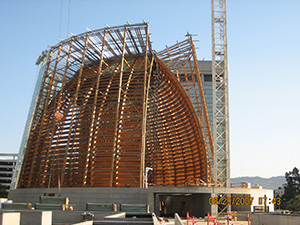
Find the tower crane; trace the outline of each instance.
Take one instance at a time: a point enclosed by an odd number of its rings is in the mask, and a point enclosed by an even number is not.
[[[230,187],[229,149],[229,132],[228,109],[228,76],[227,53],[227,43],[226,20],[226,0],[211,0],[212,42],[212,60],[213,106],[213,125],[214,151],[214,161],[213,165],[215,186],[224,187]]]

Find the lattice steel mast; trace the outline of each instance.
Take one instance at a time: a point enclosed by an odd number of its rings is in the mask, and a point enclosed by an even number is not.
[[[225,187],[229,187],[230,185],[229,139],[228,103],[228,76],[227,53],[227,43],[226,20],[226,5],[225,0],[211,0],[212,20],[212,58],[213,90],[213,125],[214,151],[214,179],[216,186]]]

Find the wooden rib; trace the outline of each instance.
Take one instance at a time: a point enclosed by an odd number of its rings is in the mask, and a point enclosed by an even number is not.
[[[70,61],[70,58],[72,53],[72,49],[74,41],[74,39],[73,37],[70,43],[68,54],[67,62],[66,62],[64,75],[61,89],[59,93],[58,103],[57,110],[58,111],[60,111],[62,106],[62,95],[66,87],[66,76]],[[64,152],[64,157],[62,169],[60,177],[60,182],[63,187],[64,176],[65,174],[65,170],[67,158],[68,148],[66,148]],[[58,147],[58,143],[57,141],[56,148]],[[62,131],[58,132],[61,134]],[[66,116],[65,114],[64,116]]]
[[[74,94],[73,101],[72,99],[72,103],[75,107],[77,105],[78,95],[80,87],[82,77],[84,62],[86,47],[88,41],[89,33],[87,33],[86,36],[85,47],[83,51],[81,66],[78,76],[77,81],[76,90]],[[66,151],[69,151],[70,143],[72,139],[72,131],[74,124],[75,113],[75,109],[73,108],[71,116],[70,127],[69,126],[68,139],[66,145]],[[64,167],[66,164],[67,156],[69,155],[65,154],[64,157]],[[63,178],[61,183],[63,184]]]
[[[148,81],[149,84],[150,80],[151,73],[149,73],[149,78],[148,75],[147,71],[148,69],[148,52],[147,54],[148,48],[148,43],[149,39],[148,34],[148,27],[147,25],[146,32],[146,41],[144,62],[144,81],[143,100],[143,109],[142,128],[142,137],[141,150],[140,163],[141,161],[140,168],[140,188],[143,188],[144,186],[145,169],[145,165],[146,137],[146,126],[147,120],[146,122],[147,116],[147,89],[148,91],[147,79],[148,77],[149,83]]]
[[[199,89],[203,111],[207,131],[208,135],[209,141],[212,157],[214,157],[212,132],[211,129],[210,124],[207,107],[206,103],[205,98],[204,92],[202,84],[200,72],[198,62],[195,51],[195,49],[192,37],[190,37],[190,41],[192,46],[192,52],[194,64],[196,70],[197,82]]]
[[[92,119],[90,127],[89,137],[87,153],[85,167],[86,169],[84,175],[83,185],[86,186],[88,173],[89,164],[90,158],[94,158],[92,157],[90,157],[90,152],[92,151],[93,147],[94,146],[92,142],[93,140],[94,130],[96,113],[98,96],[99,92],[99,88],[100,80],[102,74],[103,58],[104,52],[104,48],[105,46],[103,41],[101,52],[101,57],[98,71],[99,75],[97,75],[96,87],[96,91],[94,99],[93,111],[92,115]],[[106,34],[106,30],[104,33],[103,39],[105,42]]]
[[[40,182],[41,182],[41,185],[44,185],[45,181],[46,173],[47,175],[46,171],[49,172],[47,171],[52,168],[47,168],[50,166],[46,161],[51,151],[51,143],[53,139],[55,132],[57,128],[56,123],[54,116],[55,110],[54,112],[54,108],[49,105],[49,109],[52,108],[52,112],[47,113],[49,117],[49,122],[48,120],[49,126],[48,130],[50,131],[48,135],[45,134],[44,141],[44,142],[48,143],[49,142],[48,146],[45,146],[45,150],[46,152],[44,162],[44,167],[42,167],[42,163],[40,163],[39,171],[45,171]],[[53,72],[53,79],[56,75],[56,72],[58,63],[60,58],[60,54],[62,47],[62,43],[59,47],[58,53],[56,57],[56,60]],[[56,91],[57,86],[54,90],[55,93]],[[53,127],[51,128],[50,129],[50,124]],[[48,93],[50,94],[50,88]],[[47,106],[45,109],[47,110]],[[52,120],[51,118],[52,116]]]
[[[122,84],[124,64],[125,49],[126,41],[126,37],[127,29],[125,26],[124,32],[124,36],[122,50],[121,66],[120,71],[119,85],[117,102],[116,115],[115,126],[114,141],[114,145],[112,151],[113,152],[112,157],[111,169],[110,176],[110,187],[114,186],[113,185],[113,179],[115,168],[115,161],[116,161],[116,164],[118,164],[118,160],[115,160],[115,157],[118,156],[115,154],[119,151],[117,150],[118,132],[118,127],[120,118],[119,111],[120,113],[121,96]],[[112,36],[109,31],[109,34],[112,38]]]

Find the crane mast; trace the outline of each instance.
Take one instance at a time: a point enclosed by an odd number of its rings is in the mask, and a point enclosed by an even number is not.
[[[229,139],[229,131],[228,108],[228,76],[227,53],[227,44],[226,21],[226,4],[225,0],[211,0],[212,32],[212,68],[213,102],[213,127],[214,151],[213,174],[216,187],[229,187],[230,185]]]

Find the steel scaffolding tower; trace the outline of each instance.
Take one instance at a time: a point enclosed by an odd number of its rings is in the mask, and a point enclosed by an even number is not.
[[[227,43],[226,20],[226,5],[225,0],[211,0],[212,32],[212,63],[213,85],[213,122],[214,154],[213,174],[216,186],[225,187],[229,187],[230,185],[229,142],[229,132],[228,109],[228,77],[227,54]]]

